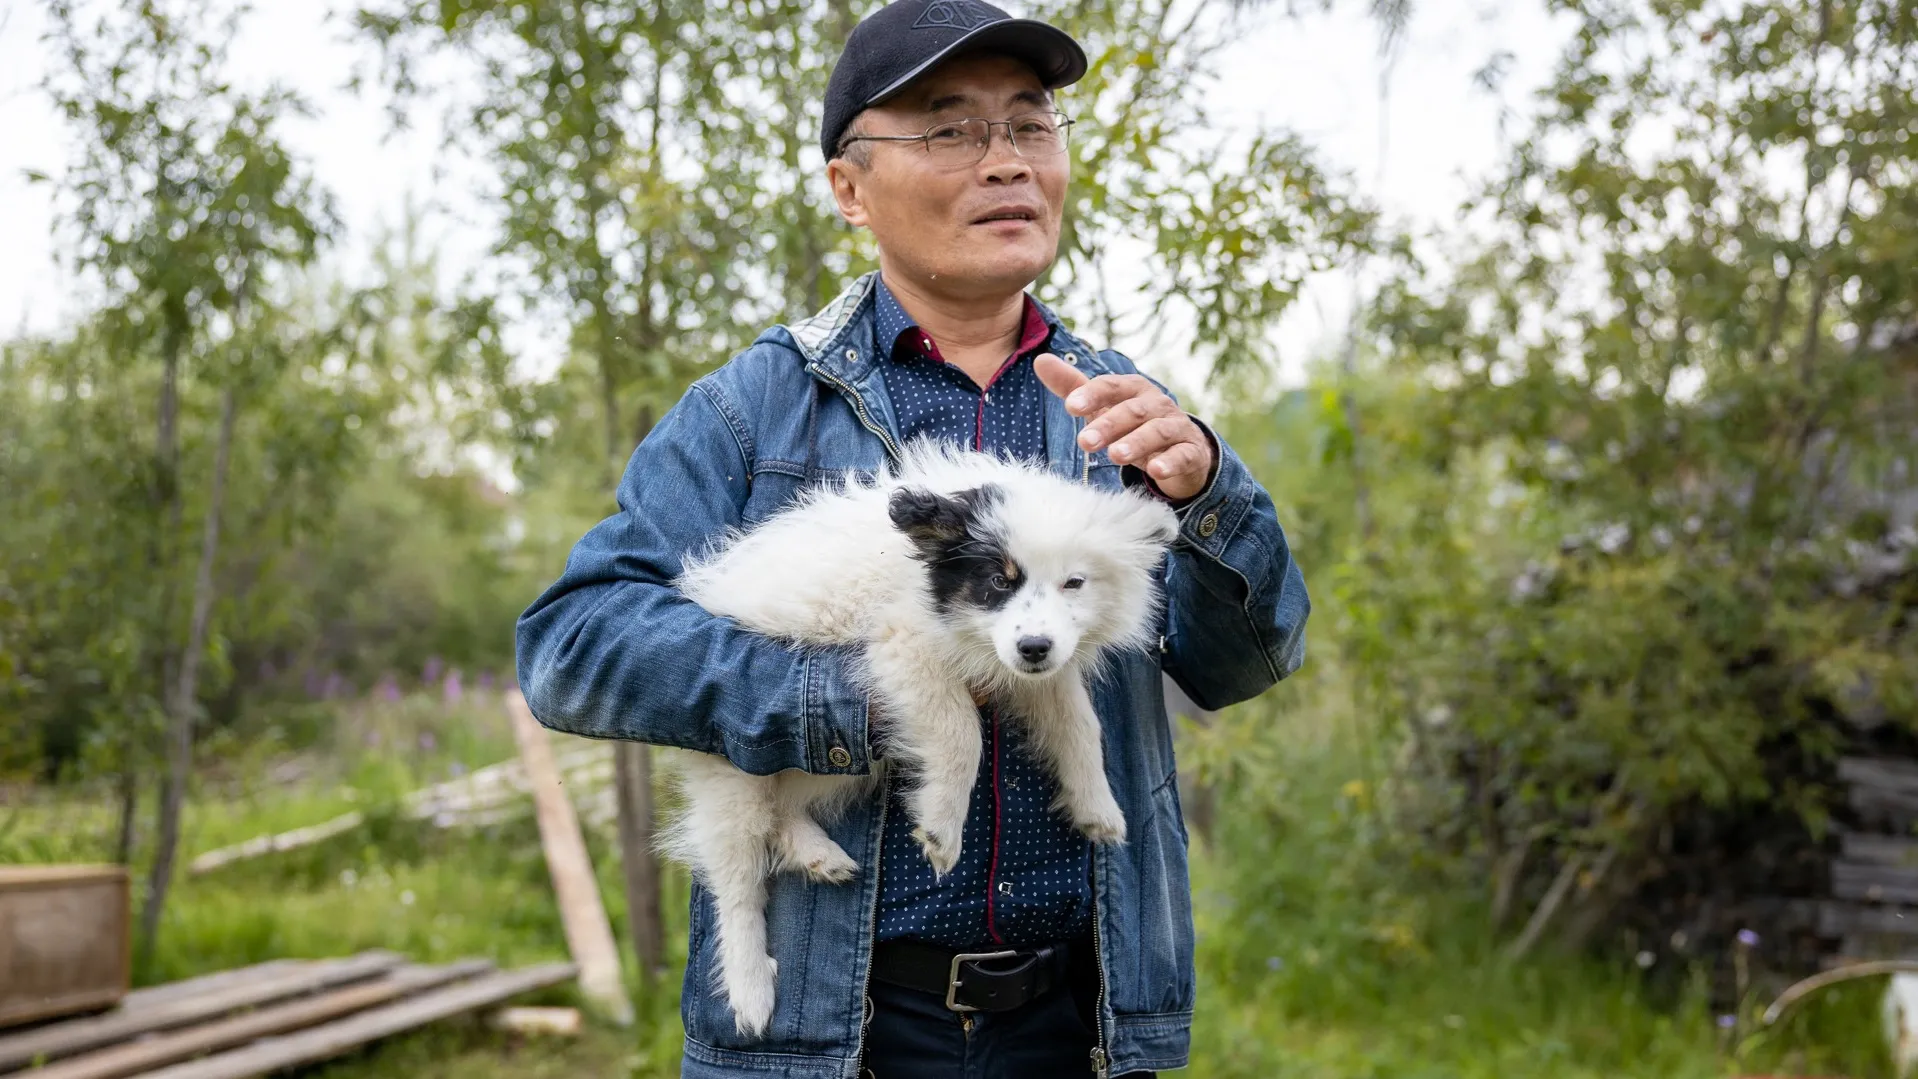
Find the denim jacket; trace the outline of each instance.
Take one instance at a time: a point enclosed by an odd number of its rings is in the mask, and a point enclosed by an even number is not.
[[[867,274],[809,320],[769,329],[742,353],[695,383],[634,452],[618,491],[618,509],[578,542],[561,577],[521,615],[517,636],[519,680],[533,713],[549,728],[589,737],[629,739],[723,755],[747,772],[864,775],[873,770],[866,698],[849,680],[844,653],[788,646],[708,614],[671,587],[684,555],[729,528],[747,528],[776,512],[816,477],[877,470],[900,446],[879,358],[872,355],[873,277]],[[1310,602],[1269,497],[1229,447],[1215,438],[1220,457],[1209,487],[1179,510],[1181,535],[1161,570],[1167,598],[1156,650],[1130,653],[1105,666],[1094,687],[1109,780],[1129,825],[1126,843],[1094,850],[1095,934],[1101,987],[1092,1074],[1185,1066],[1195,989],[1187,846],[1161,678],[1169,675],[1199,707],[1217,709],[1253,697],[1298,669]],[[773,879],[767,909],[770,946],[779,968],[776,1009],[765,1038],[741,1038],[714,981],[714,913],[710,895],[694,881],[682,1014],[686,1078],[781,1075],[814,1079],[857,1079],[886,797],[877,791],[827,828],[863,871],[847,885],[820,885],[786,873]],[[1052,398],[1046,416],[1048,460],[1055,471],[1107,488],[1137,480],[1100,452],[1087,455],[1075,443],[1083,423]],[[1130,361],[1055,328],[1049,349],[1089,375],[1136,372]]]

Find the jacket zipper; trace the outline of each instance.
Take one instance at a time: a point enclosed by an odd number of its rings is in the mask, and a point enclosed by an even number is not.
[[[862,396],[846,382],[822,367],[816,361],[808,365],[810,370],[833,385],[849,398],[862,425],[879,437],[894,460],[898,460],[902,455],[898,446],[890,434],[873,420]]]
[[[1093,865],[1095,873],[1093,893],[1093,943],[1099,988],[1095,1009],[1096,1043],[1090,1053],[1091,1067],[1097,1079],[1107,1079],[1109,1062],[1106,1046],[1107,1036],[1104,1015],[1108,994],[1107,973],[1103,950],[1099,865],[1101,856],[1096,847],[1093,852]]]
[[[877,878],[881,870],[881,857],[890,798],[890,770],[880,778],[880,809],[875,842],[874,877],[872,896],[868,909],[866,961],[861,983],[862,989],[860,1005],[861,1019],[854,1058],[863,1068],[865,1044],[870,1015],[867,1011],[869,998],[877,913],[881,883]]]

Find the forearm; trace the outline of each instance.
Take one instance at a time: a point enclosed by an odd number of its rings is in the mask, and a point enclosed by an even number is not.
[[[635,453],[620,486],[620,511],[597,525],[574,547],[563,575],[521,615],[517,629],[519,678],[530,709],[549,728],[589,737],[621,738],[724,755],[740,768],[762,775],[789,768],[823,773],[856,774],[869,769],[865,698],[848,680],[844,652],[794,647],[745,630],[731,620],[715,617],[682,595],[674,585],[684,554],[739,524],[750,468],[718,409],[696,388],[688,393]]]
[[[1304,657],[1305,626],[1311,606],[1301,571],[1294,560],[1271,498],[1227,444],[1206,429],[1218,459],[1211,480],[1198,496],[1179,507],[1180,537],[1169,560],[1167,579],[1167,627],[1163,658],[1167,672],[1201,706],[1212,711],[1256,696],[1299,669]]]

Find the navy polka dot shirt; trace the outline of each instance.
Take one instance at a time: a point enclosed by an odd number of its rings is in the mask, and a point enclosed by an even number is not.
[[[1075,937],[1089,932],[1092,903],[1089,842],[1049,807],[1058,789],[1050,773],[1027,750],[1017,724],[989,707],[981,711],[983,757],[968,810],[959,863],[939,881],[911,833],[914,825],[896,791],[888,808],[882,847],[877,936],[879,940],[911,939],[958,948],[1022,947]],[[884,374],[903,438],[931,437],[1030,459],[1043,460],[1046,390],[1034,371],[1032,358],[1044,350],[1052,330],[1029,297],[1020,344],[984,389],[947,362],[881,281],[876,288],[875,346],[891,360]]]

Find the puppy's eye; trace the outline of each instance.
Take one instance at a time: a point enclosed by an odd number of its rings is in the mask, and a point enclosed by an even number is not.
[[[1011,588],[1011,583],[1005,575],[1001,574],[995,574],[991,579],[990,583],[993,588],[999,590],[1007,590]]]
[[[1063,582],[1062,587],[1065,590],[1076,590],[1082,588],[1086,582],[1085,576],[1075,575],[1068,578]]]

